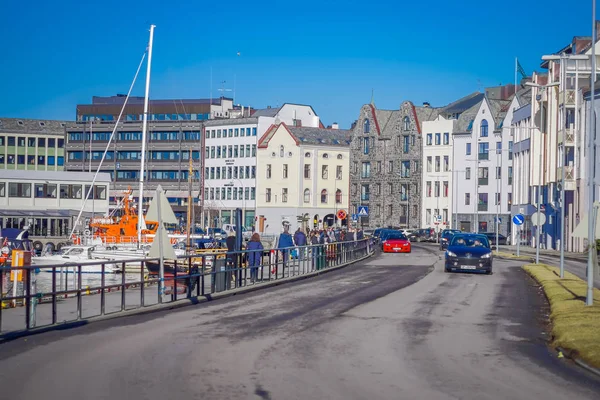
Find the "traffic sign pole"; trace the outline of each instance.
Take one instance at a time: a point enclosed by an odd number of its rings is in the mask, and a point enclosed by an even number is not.
[[[525,220],[525,217],[521,214],[515,214],[512,219],[513,223],[517,226],[517,231],[518,235],[517,240],[517,256],[520,256],[520,246],[521,234],[522,226]]]

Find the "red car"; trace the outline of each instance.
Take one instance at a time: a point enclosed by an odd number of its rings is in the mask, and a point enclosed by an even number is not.
[[[382,249],[384,253],[411,253],[411,244],[407,237],[400,233],[388,236],[382,244]]]

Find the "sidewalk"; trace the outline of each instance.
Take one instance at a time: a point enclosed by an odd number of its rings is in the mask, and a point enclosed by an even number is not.
[[[565,259],[580,261],[586,261],[589,254],[585,253],[565,252]],[[560,258],[560,251],[556,250],[544,249],[540,249],[540,255],[553,257]],[[520,253],[527,255],[536,255],[536,248],[522,245],[520,248]],[[499,250],[507,251],[516,254],[517,246],[505,246],[501,245]]]

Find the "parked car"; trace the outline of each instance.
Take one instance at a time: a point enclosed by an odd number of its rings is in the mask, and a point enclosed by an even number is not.
[[[448,246],[453,235],[457,234],[462,232],[459,230],[448,229],[444,229],[441,234],[440,241],[440,250],[445,250]]]
[[[411,244],[407,237],[402,233],[396,230],[395,233],[391,233],[387,235],[385,239],[382,243],[382,249],[384,253],[411,253]]]
[[[435,242],[436,240],[436,233],[434,229],[432,228],[424,228],[416,230],[411,237],[415,238],[413,240],[417,242]]]
[[[492,260],[493,262],[492,250],[487,236],[478,234],[462,234],[454,234],[445,254],[445,272],[461,271],[478,272],[484,272],[487,274],[492,274]]]
[[[492,232],[482,232],[478,233],[487,237],[490,242],[491,245],[496,245],[496,233]],[[507,237],[501,234],[498,234],[498,245],[507,245]]]

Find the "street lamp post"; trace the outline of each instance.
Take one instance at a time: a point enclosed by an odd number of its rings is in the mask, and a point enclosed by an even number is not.
[[[537,88],[542,92],[540,96],[540,149],[539,175],[538,190],[537,220],[536,237],[536,264],[539,264],[540,245],[541,221],[542,187],[543,173],[542,175],[543,165],[543,161],[542,157],[543,151],[543,142],[542,138],[545,126],[544,123],[544,114],[543,95],[542,89],[546,89],[551,87],[555,87],[559,85],[559,83],[553,83],[545,85],[536,84],[531,82],[526,82],[526,85]]]
[[[588,174],[587,178],[588,184],[588,208],[589,212],[588,221],[588,251],[587,274],[587,288],[586,305],[593,306],[593,295],[594,267],[595,261],[594,252],[596,251],[595,240],[595,213],[593,212],[594,204],[594,179],[593,175],[594,167],[594,160],[592,156],[594,143],[592,133],[595,133],[596,122],[595,113],[595,92],[596,70],[596,54],[595,50],[597,38],[596,25],[596,0],[592,0],[592,29],[591,62],[590,87],[591,92],[590,101],[589,131],[587,144],[588,164]]]

